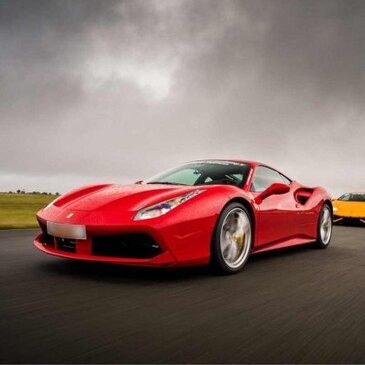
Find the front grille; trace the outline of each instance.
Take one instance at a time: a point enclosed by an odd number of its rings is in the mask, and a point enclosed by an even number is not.
[[[92,254],[98,256],[122,257],[127,258],[151,258],[161,253],[162,251],[159,245],[155,242],[153,238],[146,234],[140,233],[134,233],[132,234],[106,236],[95,236],[92,240]]]
[[[70,252],[76,252],[76,240],[70,239],[61,238],[57,238],[57,248],[60,250]]]

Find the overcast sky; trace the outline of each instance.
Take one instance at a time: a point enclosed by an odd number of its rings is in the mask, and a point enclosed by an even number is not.
[[[130,183],[186,161],[204,158],[235,158],[259,160],[275,167],[294,179],[306,184],[326,186],[334,195],[350,190],[365,189],[365,1],[307,0],[255,0],[251,1],[207,0],[54,1],[0,0],[0,191],[24,189],[63,192],[83,184],[103,182]]]

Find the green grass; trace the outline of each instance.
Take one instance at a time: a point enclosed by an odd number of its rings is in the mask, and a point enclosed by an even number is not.
[[[34,228],[39,227],[36,218],[36,212],[43,207],[56,198],[58,196],[52,195],[44,195],[22,194],[16,194],[0,193],[0,229],[30,228]]]

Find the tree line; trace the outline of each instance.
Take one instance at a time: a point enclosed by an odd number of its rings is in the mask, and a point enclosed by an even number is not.
[[[60,193],[58,192],[54,193],[50,192],[46,192],[34,191],[28,192],[24,189],[19,189],[15,191],[10,191],[7,193],[12,194],[24,194],[41,195],[60,195]]]

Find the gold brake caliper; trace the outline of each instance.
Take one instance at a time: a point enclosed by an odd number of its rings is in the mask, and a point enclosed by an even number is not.
[[[244,233],[241,235],[237,235],[235,232],[232,237],[234,241],[235,241],[237,245],[239,250],[241,250],[243,246],[244,238]]]

